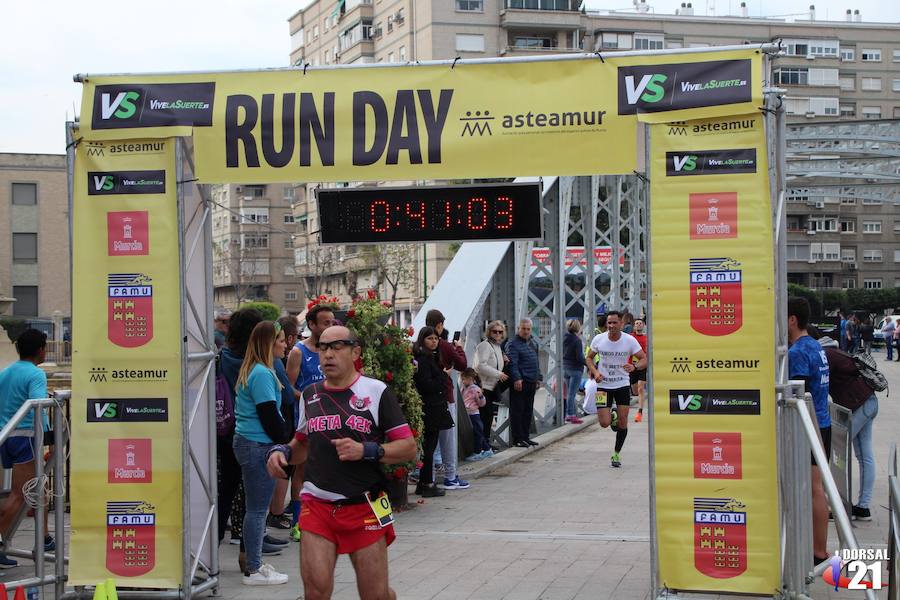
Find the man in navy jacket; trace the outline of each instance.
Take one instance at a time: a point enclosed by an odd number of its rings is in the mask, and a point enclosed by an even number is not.
[[[509,358],[510,379],[514,382],[510,392],[510,419],[512,442],[514,446],[523,448],[539,444],[530,438],[535,393],[543,377],[540,371],[537,345],[531,338],[533,325],[531,319],[520,319],[516,336],[506,345]]]

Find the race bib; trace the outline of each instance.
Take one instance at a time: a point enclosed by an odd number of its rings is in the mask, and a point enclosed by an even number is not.
[[[596,408],[606,408],[608,405],[608,395],[606,391],[600,390],[598,389],[595,399],[595,404]]]
[[[373,500],[371,496],[370,492],[366,492],[365,497],[371,509],[379,524],[383,528],[392,524],[394,520],[391,503],[386,493],[382,491],[379,496]]]

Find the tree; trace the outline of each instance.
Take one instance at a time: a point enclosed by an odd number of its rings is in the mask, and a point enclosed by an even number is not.
[[[380,286],[387,286],[390,297],[391,307],[395,306],[398,292],[401,286],[410,289],[415,285],[415,277],[418,258],[417,244],[381,244],[371,247],[377,278]]]
[[[232,243],[232,236],[228,237],[213,245],[214,253],[214,262],[220,267],[215,270],[214,277],[233,288],[236,305],[249,298],[251,290],[257,286],[258,276],[263,275],[268,275],[268,269],[262,268],[263,260],[268,265],[268,260],[264,258],[257,259],[250,249],[246,248],[241,244]],[[257,294],[253,294],[253,298],[256,298]]]

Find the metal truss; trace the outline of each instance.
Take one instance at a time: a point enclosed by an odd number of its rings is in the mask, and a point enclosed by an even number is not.
[[[900,158],[882,158],[878,157],[854,158],[835,157],[828,159],[811,159],[789,160],[788,165],[788,174],[791,179],[823,177],[841,179],[860,179],[873,180],[869,183],[874,183],[880,180],[887,181],[900,181]]]
[[[895,201],[898,189],[896,185],[863,184],[857,185],[833,184],[818,184],[808,187],[793,187],[786,191],[787,202],[804,202],[813,204],[817,201],[825,202],[827,200],[843,198],[858,200],[865,202],[888,204]]]

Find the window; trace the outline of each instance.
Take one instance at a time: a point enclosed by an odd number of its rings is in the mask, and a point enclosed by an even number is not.
[[[868,279],[864,279],[864,289],[882,289],[882,280],[879,278],[874,278],[870,279],[866,278]]]
[[[240,222],[246,224],[269,224],[269,213],[268,208],[242,208],[240,212],[241,215]]]
[[[601,50],[606,49],[610,50],[619,49],[632,49],[632,34],[627,33],[607,32],[603,32],[596,36],[595,50]]]
[[[291,45],[292,51],[303,47],[305,42],[304,39],[304,30],[305,29],[301,28],[294,32],[290,35]]]
[[[845,289],[855,289],[856,287],[856,279],[854,278],[846,278],[844,279],[843,280],[843,286],[841,286]]]
[[[664,38],[662,34],[646,34],[636,33],[634,36],[634,48],[638,50],[649,50],[664,49]]]
[[[296,276],[296,269],[294,265],[288,264],[284,266],[284,270],[283,271],[285,276],[289,277],[293,277]]]
[[[539,48],[550,48],[554,46],[555,39],[548,37],[539,37],[517,36],[514,39],[514,46],[517,48],[526,48],[530,49]]]
[[[294,188],[290,187],[283,187],[283,199],[292,203],[295,199]]]
[[[269,249],[269,233],[246,233],[241,235],[241,246],[245,249]]]
[[[829,288],[833,287],[833,276],[829,273],[826,274],[822,273],[817,274],[811,274],[811,287],[814,289]]]
[[[789,232],[800,232],[804,231],[801,226],[800,218],[796,216],[787,216],[786,225],[786,230]]]
[[[836,243],[814,243],[810,245],[810,250],[811,258],[818,261],[837,261],[841,259],[840,252],[840,244]]]
[[[406,47],[405,45],[401,45],[398,50],[399,56],[399,61],[402,62],[406,62]]]
[[[872,197],[864,196],[862,199],[862,205],[882,205],[882,199],[877,197]]]
[[[283,243],[283,247],[286,249],[293,249],[293,238],[290,236],[286,236],[284,239]]]
[[[13,233],[13,261],[19,263],[32,263],[37,262],[38,255],[37,252],[37,233]]]
[[[868,119],[881,119],[881,107],[863,106],[862,109],[862,114],[863,118]]]
[[[331,53],[330,55],[330,50],[326,49],[324,52],[323,64],[330,64],[330,59]]]
[[[900,250],[894,250],[894,262],[896,263],[900,262]]]
[[[302,247],[300,248],[294,248],[294,264],[298,266],[306,264],[307,260],[307,247]]]
[[[244,259],[240,261],[241,275],[251,277],[258,275],[269,275],[269,261],[266,259]]]
[[[810,219],[810,230],[813,230],[817,232],[835,232],[838,230],[837,219],[833,217],[819,217],[817,218]]]
[[[13,316],[34,317],[38,316],[38,286],[12,286],[12,294],[16,301],[13,305]]]
[[[368,40],[372,39],[373,28],[371,19],[364,19],[343,31],[338,37],[338,46],[341,53],[358,43],[364,40]]]
[[[295,223],[295,219],[294,215],[290,214],[285,214],[283,218],[283,224],[287,225],[289,224],[293,224]]]
[[[856,263],[856,248],[841,248],[841,261],[844,263]]]
[[[865,62],[881,62],[881,49],[870,49],[862,48],[861,51],[861,60]]]
[[[900,79],[893,79],[892,82],[892,91],[896,92],[900,92]]]
[[[460,11],[483,12],[483,0],[456,0],[456,10]]]
[[[264,185],[246,185],[241,189],[243,189],[242,193],[245,200],[252,200],[256,198],[261,198],[265,196],[266,186]]]
[[[900,50],[893,50],[892,53],[892,61],[895,62],[900,62]]]
[[[786,52],[787,55],[800,56],[807,56],[809,53],[809,46],[806,40],[785,40]]]
[[[839,43],[835,41],[814,40],[809,43],[807,56],[813,56],[831,58],[836,58],[839,54]]]
[[[883,253],[881,249],[866,249],[863,253],[863,262],[883,262]]]
[[[861,80],[861,90],[866,91],[881,91],[882,87],[882,83],[881,78],[877,77],[863,77]]]
[[[12,183],[12,205],[36,205],[37,188],[37,184],[33,183]]]
[[[842,196],[841,199],[840,204],[848,206],[852,205],[856,205],[856,198],[852,197]]]
[[[820,97],[809,98],[809,97],[789,97],[785,99],[785,109],[788,114],[819,116],[837,116],[839,108],[838,98]]]
[[[787,246],[786,259],[790,261],[807,261],[810,257],[810,246],[805,244],[788,244]]]
[[[395,61],[395,56],[393,52],[389,52],[388,55],[388,62],[390,63],[394,63]]]
[[[851,220],[843,220],[843,218],[840,222],[840,229],[841,233],[855,233],[856,228],[855,227],[855,221]]]
[[[313,40],[317,40],[319,36],[319,27],[317,23],[313,28]]]
[[[296,301],[298,298],[298,292],[294,290],[286,290],[284,294],[284,297],[285,301]]]
[[[808,82],[808,69],[804,68],[783,68],[775,71],[775,80],[777,84],[786,85],[806,85]]]
[[[840,58],[842,62],[851,62],[855,60],[855,49],[849,48],[842,48],[840,51]]]
[[[900,221],[894,221],[894,227],[893,225],[894,233],[896,234],[900,234]]]
[[[840,117],[855,117],[856,113],[856,109],[855,104],[840,104],[839,109],[840,107]]]
[[[855,76],[843,76],[839,78],[839,86],[841,90],[850,91],[855,90]]]
[[[484,35],[480,34],[456,34],[456,50],[466,52],[485,52],[485,46]]]
[[[880,234],[882,231],[882,221],[863,221],[863,234]]]

